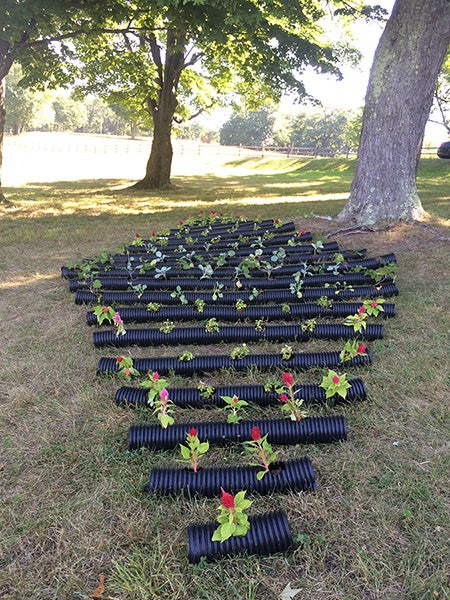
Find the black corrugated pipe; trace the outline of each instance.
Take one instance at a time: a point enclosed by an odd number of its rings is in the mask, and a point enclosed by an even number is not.
[[[261,406],[280,405],[279,393],[273,392],[266,392],[263,385],[237,385],[216,387],[210,399],[202,396],[198,388],[186,387],[169,389],[170,398],[175,405],[181,408],[225,407],[225,403],[221,397],[226,395],[231,397],[235,395],[244,400]],[[293,389],[296,397],[304,400],[305,405],[322,404],[329,402],[335,405],[357,401],[365,401],[367,396],[366,389],[361,378],[348,379],[350,386],[347,390],[347,394],[344,400],[338,393],[327,400],[325,390],[318,384],[293,385]],[[129,406],[148,407],[148,390],[143,387],[123,386],[115,392],[115,403],[121,406]]]
[[[99,330],[93,332],[93,343],[95,347],[111,346],[119,348],[137,345],[143,347],[169,346],[183,344],[187,345],[243,342],[248,343],[262,341],[268,341],[272,342],[287,341],[307,342],[311,339],[327,339],[334,340],[359,338],[371,341],[383,338],[384,328],[382,324],[367,324],[365,330],[356,333],[352,327],[335,323],[317,323],[312,331],[304,331],[300,325],[267,325],[263,331],[259,331],[253,326],[243,325],[221,326],[218,331],[206,331],[204,327],[177,327],[166,333],[154,328],[127,329],[125,335],[117,335],[114,330]]]
[[[212,536],[217,526],[217,522],[189,525],[188,530],[188,556],[189,562],[194,564],[199,563],[202,557],[211,560],[226,556],[230,556],[241,553],[245,553],[249,555],[268,555],[286,551],[293,545],[293,541],[285,511],[276,511],[249,517],[250,529],[245,536],[228,538],[224,542],[212,541]]]
[[[232,424],[225,422],[192,422],[172,425],[165,429],[158,425],[141,425],[131,426],[129,430],[129,451],[136,450],[141,448],[162,449],[175,449],[180,443],[184,443],[191,428],[196,428],[199,439],[208,441],[210,445],[225,446],[229,444],[251,440],[251,431],[254,426],[258,427],[263,434],[267,434],[271,444],[278,445],[291,445],[317,443],[331,443],[347,439],[346,420],[341,414],[333,416],[307,417],[300,421],[293,421],[289,419],[267,419],[242,421],[236,424]]]
[[[381,297],[385,298],[398,295],[398,287],[393,283],[368,286],[355,286],[351,289],[336,290],[332,287],[302,288],[302,298],[299,298],[288,289],[270,289],[264,290],[255,297],[252,291],[222,292],[217,302],[226,305],[235,305],[238,300],[242,300],[248,304],[288,303],[289,304],[316,301],[323,296],[333,300],[340,301],[355,298],[374,298]],[[121,304],[128,305],[133,305],[137,304],[146,305],[152,302],[162,304],[175,306],[180,304],[180,298],[171,296],[171,292],[144,291],[140,296],[133,292],[104,292],[101,297],[102,304],[107,305]],[[184,292],[185,300],[192,305],[197,300],[202,300],[206,303],[214,304],[212,291],[210,292]],[[88,303],[90,298],[95,297],[95,303],[98,299],[88,291],[80,290],[76,292],[75,299],[76,304]]]
[[[314,471],[309,457],[304,457],[296,460],[274,462],[261,480],[257,479],[256,475],[262,468],[249,465],[222,467],[200,467],[196,473],[190,468],[153,468],[144,490],[150,492],[162,492],[168,494],[184,492],[190,495],[197,494],[209,497],[220,497],[221,488],[232,494],[245,490],[249,493],[256,493],[263,495],[274,492],[297,491],[313,491],[317,486]]]
[[[339,351],[331,352],[304,352],[296,353],[288,360],[284,360],[280,354],[256,354],[245,356],[240,359],[233,359],[227,355],[198,356],[189,361],[181,361],[176,357],[142,358],[135,358],[132,365],[140,374],[144,375],[151,371],[157,372],[161,375],[167,375],[171,371],[179,375],[191,375],[195,373],[212,372],[224,368],[233,369],[237,371],[243,371],[249,368],[257,368],[264,371],[273,369],[294,370],[305,370],[316,367],[321,368],[336,368],[342,366]],[[120,371],[115,357],[103,357],[98,360],[97,374],[106,373],[114,373]],[[366,348],[366,355],[358,355],[345,363],[346,367],[361,366],[371,364],[371,352]]]
[[[124,323],[155,323],[167,320],[178,321],[203,321],[213,318],[226,322],[247,321],[253,322],[259,319],[290,321],[300,319],[345,317],[357,313],[362,303],[350,302],[335,302],[330,308],[322,307],[315,303],[295,304],[289,306],[288,312],[279,305],[268,305],[248,306],[243,310],[238,310],[234,307],[214,304],[204,307],[202,312],[198,312],[194,305],[172,306],[162,306],[156,311],[151,311],[144,307],[121,307],[117,308]],[[395,313],[395,304],[383,303],[383,311],[379,316],[385,318],[393,317]],[[97,325],[97,317],[91,309],[86,314],[86,321],[88,325]]]

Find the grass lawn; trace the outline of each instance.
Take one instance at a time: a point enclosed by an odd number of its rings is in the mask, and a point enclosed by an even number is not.
[[[153,195],[124,189],[128,181],[114,179],[32,183],[5,191],[16,207],[2,213],[0,224],[0,318],[2,374],[0,380],[0,478],[2,489],[0,508],[0,600],[86,600],[104,575],[106,600],[277,600],[288,583],[308,600],[441,600],[450,598],[449,511],[449,317],[450,279],[449,242],[439,240],[430,229],[415,225],[400,225],[382,232],[346,235],[337,223],[317,216],[335,216],[345,203],[353,173],[352,159],[276,160],[246,158],[233,161],[200,176],[176,175],[173,190]],[[385,339],[370,343],[374,365],[348,373],[363,378],[368,390],[368,402],[332,409],[348,418],[348,441],[337,444],[281,448],[280,458],[311,457],[319,485],[316,493],[255,496],[250,514],[285,508],[296,545],[289,553],[268,557],[236,557],[193,566],[187,562],[187,524],[215,519],[218,501],[199,498],[150,496],[141,492],[151,467],[176,464],[177,452],[127,451],[128,426],[155,420],[150,413],[114,406],[113,399],[120,380],[95,376],[99,356],[116,354],[113,349],[94,349],[91,329],[84,323],[86,307],[76,305],[58,271],[72,259],[93,256],[132,241],[137,231],[145,237],[203,209],[296,221],[297,227],[311,230],[319,239],[330,232],[341,248],[367,248],[369,256],[394,252],[398,260],[397,317],[385,322]],[[447,237],[450,214],[450,161],[423,160],[417,185],[431,225]],[[210,384],[263,383],[268,375],[255,371],[239,374],[225,371],[202,378]],[[242,448],[210,449],[203,465],[246,462]],[[179,355],[181,348],[132,348],[133,356]],[[294,346],[300,350],[341,349],[341,343],[316,341]],[[171,385],[198,385],[199,378],[170,377]],[[319,382],[321,372],[298,373],[298,382]],[[205,410],[196,412],[197,419],[219,419],[225,416]],[[175,410],[176,422],[189,421],[189,411]],[[256,344],[255,351],[268,351],[268,344]],[[214,348],[227,353],[232,344]],[[194,346],[186,348],[197,354],[204,353]],[[253,408],[249,416],[262,414]]]

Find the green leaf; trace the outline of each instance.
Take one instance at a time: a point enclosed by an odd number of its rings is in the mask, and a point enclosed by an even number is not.
[[[190,449],[185,446],[181,444],[180,445],[180,449],[182,457],[190,461],[191,455]]]

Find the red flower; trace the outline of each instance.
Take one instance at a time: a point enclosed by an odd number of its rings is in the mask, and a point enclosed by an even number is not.
[[[363,343],[362,343],[358,346],[357,351],[357,353],[360,354],[364,354],[366,350],[365,344]]]
[[[123,361],[123,357],[121,356],[117,356],[116,358],[116,362],[119,363],[121,363]]]
[[[254,426],[251,431],[251,437],[253,441],[257,441],[257,440],[261,439],[261,434],[260,429],[256,426]]]
[[[238,402],[238,398],[237,396],[233,396],[232,401],[233,403],[237,404]]]
[[[375,300],[371,302],[371,307],[375,307],[378,306],[377,300],[376,302]]]
[[[362,314],[366,312],[366,308],[363,306],[365,305],[361,305],[358,310],[358,313],[361,314]]]
[[[139,233],[136,233],[135,236],[136,238],[140,238],[141,237]]]
[[[337,385],[338,383],[339,385],[340,379],[336,374],[335,376],[333,376],[332,380],[333,384]]]
[[[159,379],[159,375],[158,372],[154,372],[152,376],[153,381],[157,381]]]
[[[306,232],[303,228],[300,232],[301,235],[305,235],[306,233]]]
[[[211,210],[210,213],[212,215],[216,214],[216,211],[215,210]]]
[[[178,226],[179,224],[180,226],[184,224],[184,221],[180,219],[178,222]]]
[[[292,374],[284,372],[282,373],[284,382],[288,387],[291,387],[293,384],[293,378]]]
[[[160,393],[160,399],[163,403],[167,402],[169,395],[169,394],[166,388],[163,388]]]
[[[275,219],[274,223],[277,224],[279,224],[280,220],[279,222],[279,219]]]
[[[280,397],[280,401],[284,403],[286,403],[288,401],[288,397],[284,394],[281,394]]]
[[[108,313],[109,311],[109,307],[107,306],[103,306],[102,309],[104,313]]]
[[[129,368],[126,368],[124,371],[124,372],[126,376],[130,375],[131,371]]]
[[[190,436],[195,437],[197,435],[197,431],[196,428],[191,428],[189,434]]]
[[[231,494],[227,493],[221,486],[222,495],[221,499],[221,503],[225,508],[232,509],[234,508],[234,498]]]

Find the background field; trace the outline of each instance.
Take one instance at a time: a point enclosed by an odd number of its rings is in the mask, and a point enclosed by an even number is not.
[[[321,217],[336,216],[348,193],[354,162],[342,159],[269,160],[258,157],[212,157],[210,161],[176,158],[174,189],[157,195],[125,190],[131,179],[142,175],[142,162],[131,173],[121,157],[102,172],[93,168],[94,158],[72,157],[82,171],[64,171],[68,152],[27,154],[16,151],[17,175],[5,174],[6,192],[16,207],[4,212],[1,219],[0,348],[0,479],[2,487],[0,542],[0,599],[85,599],[104,574],[106,599],[218,600],[223,598],[276,600],[287,583],[302,590],[298,596],[314,600],[449,599],[449,454],[448,450],[449,416],[449,243],[419,225],[400,225],[377,233],[333,234],[341,225]],[[370,256],[393,251],[399,262],[397,317],[385,323],[386,338],[372,344],[373,366],[349,374],[362,376],[370,393],[367,403],[338,408],[348,419],[349,439],[344,444],[282,448],[281,457],[309,455],[317,473],[318,490],[309,495],[288,494],[254,499],[253,514],[282,507],[286,509],[296,544],[289,554],[271,557],[234,558],[194,567],[187,563],[186,524],[215,518],[217,502],[201,499],[150,497],[141,491],[152,465],[174,464],[176,452],[127,452],[128,425],[153,419],[147,413],[120,409],[111,402],[120,381],[95,376],[98,357],[115,353],[92,348],[92,331],[84,323],[85,308],[75,306],[59,268],[74,258],[95,256],[103,248],[110,250],[141,235],[169,227],[202,209],[290,220],[321,238],[328,233],[344,248],[367,247]],[[419,188],[426,209],[432,212],[429,224],[448,238],[450,163],[429,158],[420,165]],[[204,463],[245,461],[240,448],[209,452]],[[232,371],[207,376],[212,384],[238,381]],[[239,382],[264,382],[266,375],[253,371],[239,377]],[[301,374],[301,381],[318,381],[320,373]],[[154,355],[178,353],[179,349],[153,349]],[[181,409],[175,414],[179,423],[190,418]],[[317,342],[301,346],[304,351],[322,347]],[[132,355],[151,355],[152,349],[135,350]],[[181,378],[173,378],[172,385],[183,385]],[[203,418],[219,418],[204,410]]]

